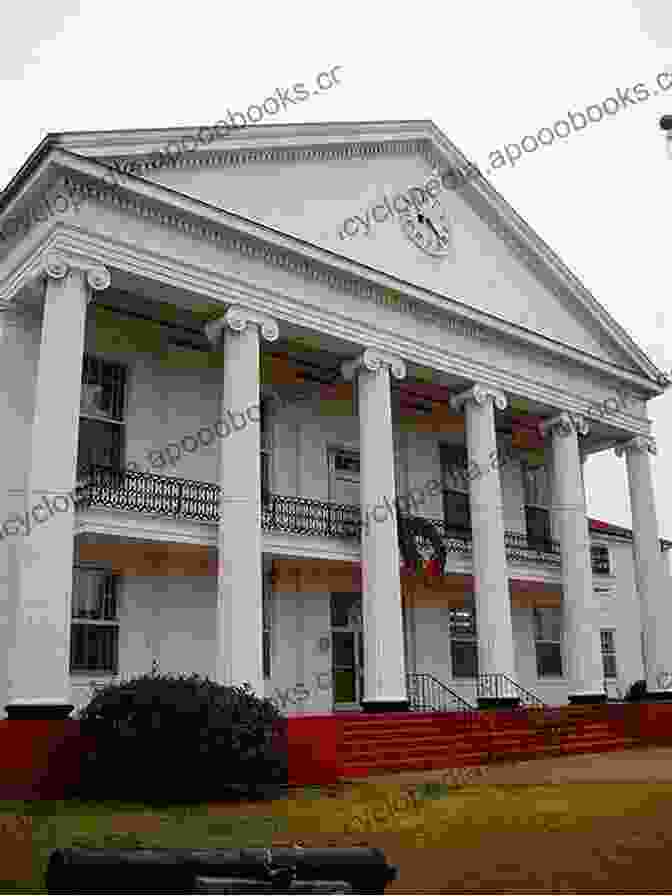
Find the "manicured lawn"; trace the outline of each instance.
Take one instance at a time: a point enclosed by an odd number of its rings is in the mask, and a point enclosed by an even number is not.
[[[402,787],[370,781],[344,791],[308,789],[266,804],[218,804],[154,808],[126,803],[0,803],[0,856],[10,880],[0,882],[0,892],[44,892],[43,879],[49,854],[54,848],[72,846],[131,848],[140,846],[197,848],[283,845],[301,841],[307,846],[364,845],[383,847],[388,862],[400,866],[400,879],[388,887],[388,893],[465,892],[669,892],[668,862],[672,841],[672,782],[586,782],[536,786],[492,786],[485,782],[459,789]]]

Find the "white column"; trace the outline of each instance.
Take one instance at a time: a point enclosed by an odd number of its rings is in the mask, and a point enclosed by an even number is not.
[[[390,373],[398,379],[404,379],[406,371],[403,360],[367,348],[357,360],[343,363],[342,370],[345,379],[357,378],[360,436],[360,496],[362,519],[362,555],[365,698],[362,705],[366,711],[404,710],[408,708],[404,656],[404,645],[397,524],[394,510],[396,497],[390,387]]]
[[[570,684],[569,702],[603,702],[606,698],[603,685],[604,680],[599,630],[599,608],[594,598],[589,536],[578,437],[588,432],[588,424],[581,416],[563,413],[539,425],[544,436],[550,432],[552,439],[555,514],[559,529],[563,582],[563,615],[567,674]]]
[[[515,681],[515,656],[507,564],[505,548],[502,494],[498,464],[492,465],[492,460],[497,454],[494,406],[503,411],[507,404],[506,396],[500,391],[479,384],[451,399],[451,408],[460,411],[464,407],[466,420],[466,437],[470,475],[470,505],[473,545],[473,569],[478,641],[480,692],[479,705],[511,704],[519,702],[517,695],[508,682],[485,677],[504,674]]]
[[[665,615],[665,603],[670,599],[663,589],[663,572],[650,458],[650,454],[658,453],[654,439],[639,436],[615,448],[618,457],[626,456],[632,520],[635,573],[637,588],[640,597],[646,665],[645,671],[648,691],[661,694],[668,693],[660,690],[659,676],[672,671],[669,643],[670,632],[665,624],[669,617]]]
[[[223,684],[239,686],[248,682],[256,694],[264,696],[262,641],[263,620],[262,595],[261,478],[260,455],[260,395],[259,372],[260,336],[273,343],[279,336],[277,323],[269,317],[239,306],[231,306],[222,318],[206,326],[207,337],[214,343],[223,342],[224,358],[221,415],[216,427],[220,440],[219,476],[220,496],[220,520],[218,530],[218,580],[215,679]]]
[[[47,280],[31,439],[31,453],[24,513],[26,535],[20,534],[19,586],[16,613],[16,634],[9,660],[9,701],[7,712],[10,718],[66,717],[71,711],[69,653],[74,547],[74,504],[86,309],[94,291],[103,290],[111,283],[107,268],[70,260],[59,254],[47,256],[45,271]]]

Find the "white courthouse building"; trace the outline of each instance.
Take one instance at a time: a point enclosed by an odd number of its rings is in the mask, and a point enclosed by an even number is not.
[[[87,701],[93,683],[152,671],[205,675],[273,697],[295,688],[286,712],[379,711],[601,701],[645,677],[652,697],[663,697],[670,671],[670,581],[656,515],[651,466],[655,446],[646,406],[669,382],[555,254],[431,121],[257,126],[217,132],[197,143],[188,129],[59,134],[46,137],[0,196],[0,426],[3,436],[0,495],[0,698],[10,718],[62,717]],[[633,531],[586,519],[584,482],[593,453],[615,450],[627,468]],[[163,147],[190,140],[167,160]]]

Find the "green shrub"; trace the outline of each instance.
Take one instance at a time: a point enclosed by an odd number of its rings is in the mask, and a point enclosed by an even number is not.
[[[199,676],[177,676],[148,674],[98,689],[89,704],[79,714],[83,734],[90,735],[95,746],[83,763],[82,777],[77,796],[96,799],[111,798],[167,802],[228,799],[246,796],[252,798],[273,798],[279,796],[287,779],[286,722],[270,700],[256,696],[247,685],[241,688],[221,685]]]
[[[625,696],[625,701],[636,702],[641,700],[647,695],[647,687],[646,680],[637,680],[629,688]]]

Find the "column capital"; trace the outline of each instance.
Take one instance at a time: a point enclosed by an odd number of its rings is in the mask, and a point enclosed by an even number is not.
[[[237,305],[231,305],[222,317],[205,325],[205,333],[209,341],[216,346],[218,346],[223,332],[228,329],[234,332],[241,333],[249,326],[255,325],[259,328],[262,338],[269,342],[276,342],[279,336],[279,330],[277,322],[271,317],[243,306]]]
[[[406,364],[400,357],[388,354],[368,347],[362,354],[353,360],[342,362],[341,369],[343,377],[347,380],[352,380],[359,369],[374,373],[387,368],[396,379],[401,380],[406,376]]]
[[[488,400],[492,400],[498,410],[503,410],[507,407],[508,401],[504,392],[500,390],[478,383],[470,388],[450,398],[450,405],[453,410],[461,411],[466,403],[470,401],[475,403],[478,407],[483,407]]]
[[[89,299],[93,292],[105,290],[111,285],[111,275],[107,267],[85,259],[77,259],[58,252],[49,252],[46,257],[43,266],[43,273],[47,279],[62,280],[72,271],[81,271],[90,290]]]
[[[627,452],[633,451],[644,452],[655,455],[657,454],[657,445],[653,437],[641,436],[636,436],[631,439],[615,447],[614,451],[617,457],[621,457]]]
[[[575,415],[568,412],[563,412],[558,415],[542,422],[538,427],[540,435],[544,438],[549,432],[565,437],[569,437],[573,432],[584,437],[589,431],[589,425],[582,415]]]

